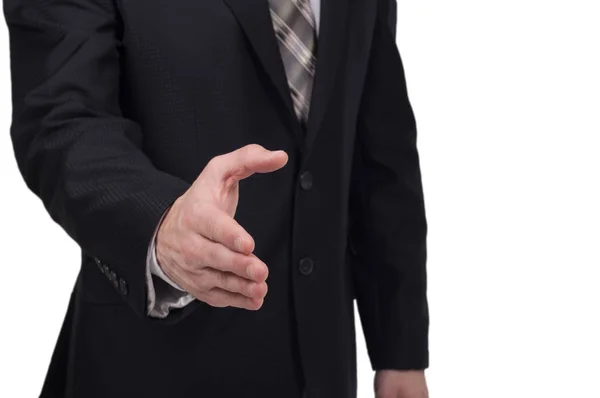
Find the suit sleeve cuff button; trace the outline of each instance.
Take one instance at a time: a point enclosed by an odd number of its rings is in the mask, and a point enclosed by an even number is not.
[[[121,278],[119,281],[119,289],[121,293],[125,296],[127,296],[128,292],[128,287],[126,282]]]

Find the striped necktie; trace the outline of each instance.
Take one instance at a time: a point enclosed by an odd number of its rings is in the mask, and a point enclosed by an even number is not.
[[[310,0],[269,0],[270,12],[275,34],[278,40],[279,46],[295,112],[301,124],[305,126],[308,119],[316,62],[316,45],[315,20],[310,4]]]

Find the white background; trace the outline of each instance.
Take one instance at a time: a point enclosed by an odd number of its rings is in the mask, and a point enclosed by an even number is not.
[[[410,95],[418,119],[420,148],[429,223],[429,291],[431,315],[431,367],[427,374],[432,398],[600,398],[600,104],[600,13],[597,0],[544,1],[524,0],[485,1],[479,0],[400,0],[398,41],[405,63]],[[79,265],[78,249],[44,211],[40,201],[28,192],[17,170],[9,138],[10,110],[8,42],[6,27],[0,27],[0,212],[0,398],[29,398],[38,396]],[[372,376],[361,336],[359,343],[359,398],[372,398]]]

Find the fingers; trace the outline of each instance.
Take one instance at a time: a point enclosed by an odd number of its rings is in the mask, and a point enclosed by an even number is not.
[[[194,226],[197,233],[206,238],[212,241],[223,245],[231,250],[245,254],[249,254],[253,252],[255,245],[254,241],[248,232],[227,213],[215,207],[203,207],[197,211],[194,220]]]
[[[183,268],[174,267],[176,272],[167,273],[185,289],[198,299],[214,306],[221,307],[230,306],[252,310],[257,310],[261,307],[268,290],[266,279],[268,275],[268,270],[266,265],[254,255],[246,255],[233,251],[222,245],[199,236],[194,240],[188,242],[182,252],[179,263],[187,265]]]
[[[205,259],[204,265],[222,272],[227,272],[252,281],[259,282],[264,282],[268,276],[268,266],[253,254],[247,255],[235,252],[224,246],[210,241],[206,246]]]
[[[268,276],[268,266],[253,254],[247,255],[232,250],[221,244],[209,240],[201,236],[199,236],[188,244],[190,245],[185,250],[186,252],[185,261],[199,272],[206,268],[211,268],[223,272],[234,274],[242,278],[259,283],[265,282]]]
[[[223,181],[232,178],[239,181],[256,173],[269,173],[280,169],[285,166],[288,160],[288,154],[281,150],[275,151],[270,151],[259,145],[255,144],[251,144],[229,153],[215,157],[211,162],[211,166]]]
[[[268,288],[266,283],[264,282],[257,283],[243,278],[231,273],[210,269],[206,269],[206,277],[214,281],[214,287],[227,291],[231,293],[236,293],[252,299],[264,299],[267,293]]]
[[[171,243],[171,256],[174,260],[173,268],[178,268],[184,275],[177,278],[183,281],[180,285],[187,289],[198,299],[216,307],[234,307],[257,310],[261,307],[267,290],[268,267],[252,253],[255,248],[254,238],[233,218],[237,204],[239,192],[237,182],[254,174],[272,172],[284,167],[288,160],[288,155],[283,151],[270,151],[256,144],[246,146],[230,153],[213,158],[205,168],[194,184],[195,190],[186,198],[184,210],[175,219],[174,225],[178,227],[172,235],[179,238]]]
[[[263,299],[252,299],[239,294],[229,292],[219,288],[214,288],[204,294],[199,299],[214,307],[224,308],[225,307],[233,307],[255,311],[261,308],[264,301]]]

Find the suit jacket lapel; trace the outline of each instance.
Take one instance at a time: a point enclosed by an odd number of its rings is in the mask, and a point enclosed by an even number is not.
[[[321,15],[317,51],[316,71],[306,136],[305,149],[305,156],[309,152],[319,131],[325,112],[332,95],[338,67],[345,42],[345,34],[347,22],[348,0],[321,0]]]
[[[317,48],[317,59],[316,72],[306,133],[302,132],[300,125],[295,114],[287,80],[276,38],[274,34],[267,0],[224,0],[239,22],[262,65],[269,76],[286,108],[288,116],[292,120],[291,127],[296,138],[303,147],[306,159],[318,132],[328,104],[331,98],[343,45],[345,43],[344,36],[347,23],[348,0],[321,0],[321,15]]]
[[[235,16],[240,24],[263,67],[266,71],[280,96],[287,110],[288,115],[292,120],[291,126],[294,134],[299,144],[303,138],[303,134],[295,114],[289,88],[276,38],[274,33],[267,0],[224,0]]]

